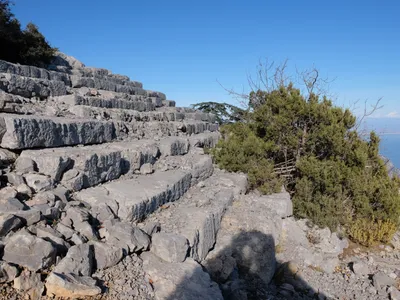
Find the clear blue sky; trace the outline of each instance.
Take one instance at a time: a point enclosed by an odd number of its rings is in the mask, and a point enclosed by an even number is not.
[[[103,67],[143,82],[145,88],[165,92],[169,99],[176,100],[179,106],[187,106],[193,103],[205,101],[225,101],[235,104],[234,100],[222,89],[217,80],[227,87],[240,91],[247,88],[247,74],[253,74],[259,59],[267,57],[277,62],[289,59],[290,66],[300,69],[316,66],[323,75],[335,80],[330,87],[330,92],[336,96],[337,105],[347,105],[357,100],[373,102],[382,96],[384,107],[374,117],[393,117],[387,122],[400,129],[400,2],[393,0],[381,1],[359,0],[335,1],[266,1],[251,0],[243,1],[182,1],[178,0],[166,1],[107,1],[71,0],[67,1],[49,0],[15,0],[14,12],[24,25],[30,21],[36,24],[51,43],[62,51],[77,58],[89,66]]]

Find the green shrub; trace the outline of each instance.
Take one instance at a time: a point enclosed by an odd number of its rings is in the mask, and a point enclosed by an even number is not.
[[[281,179],[273,174],[273,162],[267,158],[267,154],[271,151],[271,144],[266,143],[252,132],[246,124],[240,123],[236,123],[225,126],[221,128],[221,133],[223,137],[212,151],[215,161],[220,167],[232,172],[244,172],[249,174],[249,182],[251,188],[258,188],[266,194],[281,190],[282,184]]]
[[[295,216],[303,218],[308,218],[315,224],[336,231],[339,226],[344,228],[353,239],[364,244],[370,244],[374,241],[388,241],[399,223],[400,210],[399,179],[389,177],[383,161],[379,155],[379,137],[372,131],[368,141],[360,137],[355,128],[356,119],[349,110],[334,106],[332,102],[325,97],[321,98],[313,94],[306,98],[291,84],[269,92],[257,91],[257,98],[260,104],[247,114],[247,121],[222,126],[221,130],[223,138],[212,152],[215,161],[220,167],[234,172],[241,171],[248,174],[250,185],[264,193],[278,192],[283,181],[292,196]],[[293,163],[293,171],[280,179],[276,167]]]
[[[383,220],[374,221],[370,219],[357,219],[350,225],[348,232],[351,239],[360,244],[368,247],[373,245],[377,242],[387,243],[390,242],[394,234],[397,230],[397,225],[390,221],[381,221]]]

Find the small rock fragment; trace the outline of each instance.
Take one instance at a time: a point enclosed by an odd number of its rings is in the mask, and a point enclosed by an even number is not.
[[[28,186],[35,190],[36,192],[41,191],[45,191],[49,190],[53,187],[54,183],[52,179],[47,176],[39,174],[30,173],[25,175],[24,176],[24,177]]]
[[[155,233],[160,231],[161,225],[159,222],[149,222],[145,224],[145,225],[142,229],[144,232],[150,236],[151,236]]]
[[[28,206],[26,206],[17,199],[15,198],[8,198],[10,199],[2,200],[0,198],[0,213],[14,213],[25,209]]]
[[[33,160],[27,157],[20,156],[16,161],[15,166],[15,171],[20,174],[24,174],[35,171],[35,164]]]
[[[16,198],[17,195],[17,191],[12,187],[5,187],[1,189],[0,190],[0,199]]]
[[[22,175],[17,174],[14,172],[10,172],[6,175],[9,183],[16,187],[17,187],[21,184],[24,184],[25,182]]]
[[[30,296],[30,299],[40,299],[42,294],[44,290],[44,284],[41,280],[41,276],[40,273],[33,272],[26,270],[22,271],[22,272],[19,277],[15,278],[13,287],[18,290]]]
[[[15,215],[21,219],[26,226],[30,226],[37,223],[41,220],[41,212],[37,210],[24,210],[22,211],[18,211],[14,213]]]
[[[93,296],[97,295],[101,293],[101,289],[96,285],[96,281],[90,277],[86,276],[79,276],[75,274],[60,274],[52,272],[46,280],[47,295],[54,295],[58,297],[72,298],[75,299],[81,297],[89,296]]]
[[[4,283],[9,282],[14,280],[18,273],[18,269],[14,266],[2,261],[0,261],[0,283]]]
[[[9,232],[14,231],[15,231],[23,226],[23,222],[17,217],[14,215],[9,214],[5,215],[0,215],[0,237],[2,237],[6,236]]]
[[[103,227],[101,231],[107,243],[111,244],[115,246],[123,248],[127,253],[131,253],[144,250],[147,250],[150,244],[150,239],[148,235],[139,228],[132,225],[132,224],[115,220],[108,220],[103,223]]]
[[[387,290],[389,291],[390,299],[393,300],[400,300],[400,291],[394,287],[392,286]]]
[[[176,262],[184,262],[186,258],[188,251],[189,247],[189,243],[187,239],[183,236],[172,233],[155,233],[152,237],[152,242],[151,251],[156,255],[165,261],[173,263]]]
[[[375,274],[374,274],[372,278],[373,284],[376,289],[380,290],[385,288],[386,286],[390,286],[395,284],[395,281],[383,272],[379,272]]]
[[[17,156],[16,154],[6,149],[0,149],[0,167],[4,167],[7,166],[12,163],[16,160]]]
[[[97,269],[105,269],[113,266],[117,264],[123,257],[123,252],[121,248],[115,247],[115,246],[103,243],[101,242],[91,241],[87,244],[93,246],[94,252],[94,256],[95,264]]]
[[[17,186],[17,192],[20,194],[27,196],[29,198],[33,197],[32,196],[32,190],[29,186],[24,183],[23,183]]]
[[[151,174],[154,172],[153,167],[153,165],[149,163],[147,163],[143,164],[140,168],[140,173],[144,175]]]
[[[75,274],[83,276],[91,276],[93,269],[93,253],[92,246],[88,244],[84,244],[78,245],[73,246],[69,249],[67,254],[54,269],[54,272],[61,274],[75,273]]]

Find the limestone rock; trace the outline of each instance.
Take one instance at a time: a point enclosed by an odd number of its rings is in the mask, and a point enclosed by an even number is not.
[[[186,258],[188,251],[189,247],[189,243],[187,239],[183,236],[171,233],[155,233],[152,237],[152,242],[151,251],[160,258],[168,262],[175,263],[184,262]]]
[[[15,187],[17,187],[17,192],[18,190],[18,186],[25,183],[23,176],[18,174],[15,172],[9,172],[6,174],[8,182]]]
[[[400,300],[400,291],[396,288],[392,286],[388,289],[390,297],[391,300]]]
[[[149,222],[145,224],[144,227],[141,228],[144,232],[150,236],[151,236],[155,233],[159,232],[160,230],[161,224],[158,222]]]
[[[67,240],[71,239],[71,238],[75,232],[74,230],[67,226],[62,223],[58,223],[56,226],[56,230],[62,234]]]
[[[93,247],[94,254],[94,258],[96,269],[105,269],[113,266],[117,264],[123,257],[123,252],[121,248],[113,246],[113,245],[102,243],[103,242],[90,241],[88,244]]]
[[[103,223],[103,227],[102,234],[105,238],[107,243],[121,248],[128,253],[145,250],[149,248],[150,243],[150,239],[148,235],[139,228],[132,225],[130,223],[122,222],[115,220],[108,220]]]
[[[32,190],[29,186],[24,183],[23,183],[17,186],[17,192],[20,194],[24,195],[24,196],[29,198],[32,197]]]
[[[32,210],[24,210],[15,212],[14,215],[15,215],[23,221],[24,225],[29,226],[30,226],[37,223],[41,220],[41,213],[40,211],[31,209]]]
[[[54,246],[51,243],[36,237],[24,230],[23,229],[9,238],[5,246],[3,260],[12,263],[25,267],[32,271],[36,271],[40,269],[50,267],[55,262],[56,250]]]
[[[56,199],[55,195],[50,191],[45,191],[47,192],[39,192],[35,195],[33,199],[26,201],[25,200],[25,204],[31,207],[35,205],[38,205],[47,204],[51,207],[53,207],[55,205]]]
[[[378,290],[384,289],[388,286],[391,286],[395,284],[395,281],[383,272],[379,272],[375,274],[374,274],[372,278],[372,280],[374,287]]]
[[[40,273],[32,272],[27,270],[23,270],[20,275],[16,278],[15,278],[13,287],[18,290],[22,292],[25,294],[30,296],[30,299],[40,299],[42,294],[44,290],[44,284],[41,280],[41,275]]]
[[[368,265],[360,261],[356,261],[352,263],[352,268],[353,272],[357,275],[368,275],[369,273],[369,269]]]
[[[209,275],[203,271],[200,265],[191,258],[186,259],[186,261],[182,263],[168,263],[160,259],[150,252],[145,252],[140,256],[143,260],[143,267],[145,271],[149,276],[152,282],[156,299],[184,299],[188,300],[193,299],[205,299],[222,300],[223,298],[220,290],[217,284],[211,280]]]
[[[66,209],[66,215],[61,222],[65,225],[71,228],[72,227],[77,232],[84,236],[89,240],[98,240],[97,235],[95,231],[89,222],[91,218],[90,212],[87,208],[78,206],[73,206]]]
[[[96,285],[96,281],[90,277],[86,276],[79,276],[75,274],[60,274],[53,272],[47,277],[45,284],[48,296],[54,295],[58,297],[72,298],[74,299],[87,296],[93,296],[97,295],[101,293],[101,289]]]
[[[18,269],[14,266],[2,261],[0,261],[0,283],[4,283],[9,282],[14,280],[18,274]]]
[[[24,174],[28,173],[36,171],[35,170],[35,164],[33,160],[27,157],[20,156],[16,161],[15,166],[15,171],[20,174]]]
[[[93,251],[92,247],[88,244],[83,244],[81,245],[77,245],[73,246],[69,249],[67,254],[57,265],[54,269],[54,273],[55,272],[59,274],[64,274],[73,273],[82,276],[91,276],[93,269]]]
[[[1,189],[0,190],[0,199],[16,198],[17,196],[17,191],[12,187],[5,187]]]
[[[1,147],[11,149],[21,149],[41,147],[54,147],[70,145],[102,143],[112,141],[115,137],[115,131],[114,124],[110,122],[103,122],[92,120],[77,119],[73,120],[65,118],[55,117],[47,117],[7,114],[1,113],[0,118],[2,125],[3,133],[1,136]]]
[[[140,167],[140,173],[144,175],[153,173],[153,168],[152,164],[148,163],[144,164]]]
[[[23,222],[19,218],[14,215],[10,215],[8,214],[6,215],[0,215],[0,237],[2,237],[6,236],[9,232],[14,231],[15,231],[23,226]]]
[[[47,191],[53,188],[54,184],[53,180],[50,178],[44,175],[29,173],[24,176],[24,177],[26,181],[27,185],[37,192],[40,191]]]
[[[83,236],[78,233],[74,233],[70,239],[70,241],[76,245],[80,245],[85,243],[88,242],[87,238]]]
[[[15,213],[19,211],[27,209],[26,205],[25,205],[15,198],[9,198],[5,200],[0,199],[0,213]]]
[[[65,242],[61,233],[49,226],[38,226],[35,228],[37,237],[43,238],[44,240],[48,241],[55,247],[56,247],[58,255],[59,254],[63,254],[69,250],[70,246],[66,241]]]
[[[0,166],[3,167],[7,166],[12,163],[16,160],[17,156],[16,154],[6,149],[0,149]]]
[[[258,201],[262,201],[263,202],[271,208],[271,210],[275,211],[277,215],[278,215],[283,218],[289,217],[289,216],[293,215],[293,207],[292,202],[290,196],[290,194],[286,192],[281,192],[283,193],[279,193],[260,197]]]

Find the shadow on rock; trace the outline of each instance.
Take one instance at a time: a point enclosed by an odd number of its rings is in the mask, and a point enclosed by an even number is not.
[[[289,262],[278,264],[275,255],[275,243],[273,237],[257,231],[242,232],[228,239],[223,248],[212,250],[204,261],[194,269],[192,273],[183,272],[179,284],[174,286],[174,290],[170,290],[169,296],[163,299],[173,300],[182,299],[228,299],[232,300],[271,299],[326,299],[324,295],[315,291],[301,278],[296,264]],[[208,278],[207,272],[213,281],[206,282]],[[218,291],[214,282],[218,284],[220,289]],[[170,272],[172,268],[176,268],[170,264]],[[188,263],[185,261],[182,265]]]

